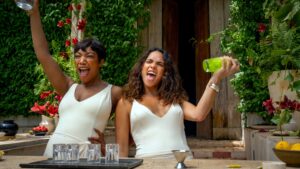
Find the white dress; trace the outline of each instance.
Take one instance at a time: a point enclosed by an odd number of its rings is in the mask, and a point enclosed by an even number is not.
[[[187,144],[184,128],[184,118],[183,111],[179,104],[172,104],[167,112],[164,116],[160,117],[154,114],[150,109],[135,100],[134,99],[130,115],[131,133],[134,141],[136,145],[136,158],[173,158],[172,150],[190,150]]]
[[[96,128],[102,132],[103,132],[106,126],[112,107],[111,95],[111,91],[112,85],[109,85],[98,93],[86,99],[81,101],[77,101],[75,97],[75,90],[78,84],[73,84],[67,92],[61,101],[59,108],[59,121],[57,126],[47,145],[47,146],[43,156],[52,157],[53,144],[64,143],[64,144],[73,143],[88,143],[88,137],[93,136],[97,136],[97,135],[92,128]],[[85,146],[81,146],[80,153],[81,157],[84,157],[85,153]]]

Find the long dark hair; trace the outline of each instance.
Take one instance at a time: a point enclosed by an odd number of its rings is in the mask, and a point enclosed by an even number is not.
[[[144,86],[141,74],[143,65],[150,54],[155,51],[162,53],[164,62],[164,66],[165,70],[164,75],[158,87],[158,92],[159,98],[163,100],[165,104],[177,103],[181,104],[183,100],[187,100],[187,96],[185,90],[183,89],[181,79],[173,64],[173,63],[168,53],[164,50],[160,48],[151,48],[141,57],[139,58],[137,62],[132,69],[129,75],[128,79],[128,83],[123,87],[124,97],[131,102],[135,99],[140,100],[144,94]]]

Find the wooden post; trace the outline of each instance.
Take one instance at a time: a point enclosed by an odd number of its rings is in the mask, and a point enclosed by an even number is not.
[[[82,2],[80,2],[81,7],[79,13],[78,11],[74,3],[72,4],[73,8],[72,12],[72,16],[71,21],[72,19],[71,30],[71,41],[73,38],[77,38],[79,42],[80,41],[82,40],[84,36],[84,32],[80,30],[77,29],[78,23],[82,18],[82,15],[85,9],[86,2],[84,1],[86,0],[82,0]],[[78,16],[77,13],[77,11],[78,12]]]
[[[216,100],[215,105],[213,109],[213,139],[241,139],[241,114],[236,111],[236,106],[239,99],[235,96],[229,80],[232,76],[222,80],[221,86],[221,90]],[[210,22],[210,34],[217,33],[225,29],[228,21],[229,13],[229,8],[230,0],[209,0]],[[218,35],[217,38],[211,42],[210,50],[211,52],[211,56],[219,56],[223,55],[220,49],[220,39]]]

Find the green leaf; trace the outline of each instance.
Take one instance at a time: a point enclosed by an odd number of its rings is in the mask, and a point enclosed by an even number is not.
[[[300,91],[300,80],[296,80],[298,81],[293,82],[293,88],[292,86],[293,90]]]

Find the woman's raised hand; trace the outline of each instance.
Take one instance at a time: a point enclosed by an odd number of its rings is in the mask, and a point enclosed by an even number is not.
[[[240,69],[240,65],[238,61],[238,60],[228,56],[223,56],[222,59],[222,68],[218,70],[218,71],[213,74],[213,76],[216,76],[220,78],[221,79],[222,79],[235,73],[239,71]]]

